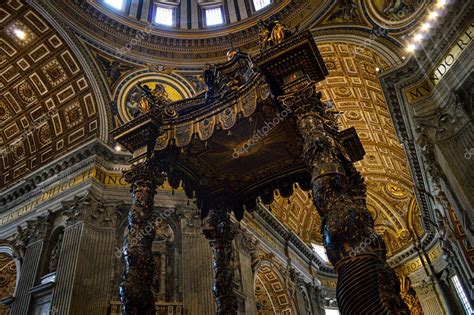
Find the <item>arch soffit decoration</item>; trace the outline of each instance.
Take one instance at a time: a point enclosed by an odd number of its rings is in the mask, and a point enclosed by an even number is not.
[[[7,272],[5,280],[8,280],[4,282],[0,283],[0,293],[6,290],[13,296],[15,296],[16,290],[18,286],[19,276],[20,278],[21,265],[19,260],[13,257],[13,250],[11,246],[9,241],[0,240],[0,274],[3,275],[5,267],[6,268],[8,264],[8,270],[5,268],[5,272]],[[8,276],[12,276],[13,272],[15,275],[15,281],[14,286],[9,282]],[[7,260],[12,260],[14,263],[11,262]],[[0,296],[4,296],[2,293]]]
[[[261,261],[255,272],[254,279],[254,289],[257,290],[259,285],[263,286],[261,292],[269,298],[272,307],[276,314],[296,314],[293,301],[289,294],[288,289],[285,284],[285,282],[279,270],[275,270],[275,267],[270,263],[266,261]],[[270,313],[261,313],[265,315]]]

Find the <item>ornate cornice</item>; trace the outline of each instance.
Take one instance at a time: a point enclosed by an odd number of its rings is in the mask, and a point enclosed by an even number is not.
[[[5,212],[30,199],[41,194],[44,189],[93,163],[97,163],[106,167],[108,166],[108,161],[114,160],[115,164],[120,163],[125,163],[129,155],[122,154],[118,154],[112,151],[109,146],[97,139],[77,148],[73,151],[24,177],[22,181],[16,185],[2,191],[2,197],[0,200],[0,213]]]
[[[256,47],[258,35],[258,24],[259,18],[265,18],[271,15],[275,19],[290,23],[298,17],[298,21],[310,18],[315,10],[318,12],[327,8],[323,6],[321,1],[309,0],[296,0],[278,5],[272,10],[259,17],[252,17],[244,21],[239,28],[223,28],[223,30],[185,32],[180,30],[172,31],[163,31],[153,28],[146,36],[146,40],[138,42],[130,52],[130,55],[138,55],[142,58],[160,58],[164,63],[173,61],[170,59],[192,60],[202,63],[202,59],[223,59],[232,45],[248,51]],[[56,16],[61,16],[65,23],[68,23],[71,29],[110,51],[114,48],[120,48],[128,43],[143,31],[138,24],[133,26],[112,15],[106,14],[87,1],[81,1],[63,0],[64,4],[59,6],[46,1],[39,1],[40,5]],[[147,25],[141,22],[142,28]],[[313,10],[304,10],[310,7]]]

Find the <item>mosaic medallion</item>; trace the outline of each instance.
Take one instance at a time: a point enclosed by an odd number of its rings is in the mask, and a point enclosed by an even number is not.
[[[428,0],[371,0],[367,1],[363,0],[360,4],[365,15],[377,25],[384,29],[400,29],[408,26],[415,22],[425,11],[428,6],[432,1]]]

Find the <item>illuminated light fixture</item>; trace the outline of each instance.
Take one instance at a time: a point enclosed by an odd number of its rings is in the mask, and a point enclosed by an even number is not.
[[[445,6],[447,3],[447,1],[445,0],[439,0],[437,3],[437,7],[441,8]]]
[[[415,44],[411,43],[406,47],[408,48],[406,48],[408,52],[414,52],[416,49],[417,48]]]
[[[438,17],[439,15],[440,14],[436,11],[432,11],[429,15],[428,17],[431,21],[432,20]]]
[[[407,58],[404,56],[402,56],[402,60],[405,60]]]
[[[377,66],[375,69],[376,72],[379,72],[380,70],[379,66],[378,68]]]
[[[13,33],[18,39],[22,40],[26,39],[26,32],[24,32],[24,31],[17,28],[15,28],[14,30],[13,28]]]
[[[418,33],[413,36],[415,37],[413,37],[416,42],[420,42],[423,38],[423,34],[419,33]]]
[[[123,9],[124,1],[122,0],[104,0],[104,3],[109,6],[113,8],[118,10],[122,10]]]
[[[120,152],[122,150],[121,146],[117,144],[118,145],[115,145],[114,149],[116,150],[114,151]]]
[[[428,22],[426,22],[422,24],[421,29],[424,31],[426,31],[430,29],[431,28],[431,24]]]

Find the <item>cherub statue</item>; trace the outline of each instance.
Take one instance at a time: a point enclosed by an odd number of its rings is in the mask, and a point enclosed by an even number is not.
[[[274,20],[274,25],[271,34],[271,40],[273,45],[277,45],[284,41],[287,30],[287,28],[284,24],[277,20],[275,22]]]
[[[259,45],[261,50],[263,50],[270,46],[271,44],[271,33],[268,26],[261,20],[260,19],[259,28]]]
[[[161,105],[161,104],[165,104],[169,102],[168,94],[167,93],[164,86],[160,84],[156,84],[154,89],[151,92],[152,96],[153,95],[155,103]]]

